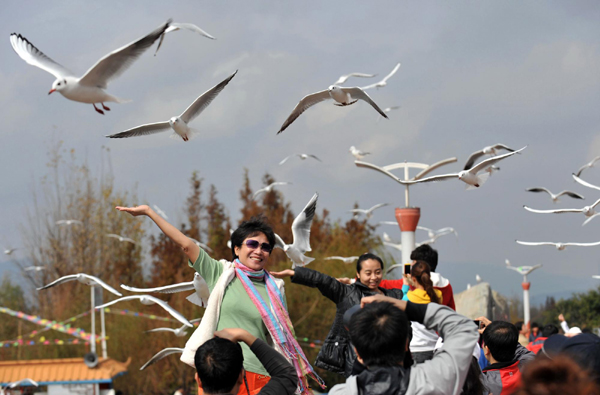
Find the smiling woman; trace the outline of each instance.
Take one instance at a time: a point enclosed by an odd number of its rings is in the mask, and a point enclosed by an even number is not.
[[[171,239],[180,246],[189,259],[189,263],[205,280],[210,290],[210,295],[207,308],[199,326],[187,343],[181,358],[182,361],[193,367],[196,350],[203,344],[214,336],[214,332],[227,328],[242,328],[256,337],[272,345],[294,366],[298,376],[298,385],[303,394],[309,392],[306,376],[310,375],[321,384],[321,380],[313,370],[296,340],[287,309],[283,281],[273,277],[264,268],[269,261],[275,238],[272,228],[260,218],[253,218],[242,223],[231,235],[231,245],[233,262],[213,259],[193,241],[147,206],[143,205],[129,208],[117,206],[117,210],[128,212],[133,216],[146,215]],[[241,386],[238,394],[256,394],[270,379],[268,372],[248,346],[241,343],[246,373],[246,384]],[[203,393],[199,387],[199,394]]]

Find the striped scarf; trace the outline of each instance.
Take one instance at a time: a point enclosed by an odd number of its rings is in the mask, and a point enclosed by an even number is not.
[[[302,394],[311,394],[306,377],[308,375],[318,382],[321,387],[325,388],[324,382],[316,373],[307,360],[300,346],[294,337],[292,324],[287,311],[283,304],[283,297],[274,281],[272,276],[266,270],[255,271],[245,266],[237,258],[234,262],[236,275],[240,280],[255,306],[256,306],[266,327],[282,353],[293,365],[299,380],[298,386]],[[269,305],[265,302],[254,285],[251,279],[256,280],[264,280],[269,300]]]

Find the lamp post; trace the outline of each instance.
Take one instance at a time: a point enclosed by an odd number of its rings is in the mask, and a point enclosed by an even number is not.
[[[513,270],[517,272],[523,276],[522,289],[523,287],[523,296],[524,318],[524,325],[528,325],[530,321],[530,305],[529,296],[530,282],[527,281],[527,275],[544,265],[540,264],[533,266],[525,266],[515,267],[511,266],[510,262],[507,258],[506,262],[507,268]]]
[[[410,207],[409,185],[404,184],[405,190],[405,208],[395,208],[395,216],[401,231],[402,259],[402,263],[410,263],[410,256],[415,247],[415,233],[420,217],[420,208],[416,207]],[[405,162],[393,164],[381,167],[362,161],[355,161],[355,166],[360,167],[367,168],[378,171],[399,182],[400,179],[390,171],[402,168],[404,169],[404,181],[418,180],[428,174],[432,171],[444,165],[456,162],[458,158],[452,157],[430,165],[412,162]],[[395,268],[390,273],[390,278],[401,278],[402,274],[401,268]],[[409,172],[410,168],[422,170],[411,179]]]

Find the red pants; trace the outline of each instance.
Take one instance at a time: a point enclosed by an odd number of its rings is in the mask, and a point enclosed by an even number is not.
[[[248,384],[249,390],[249,395],[254,395],[258,394],[263,387],[270,381],[270,377],[246,371],[246,379]],[[245,384],[242,384],[238,392],[238,395],[248,395]],[[198,395],[204,395],[202,388],[198,388]]]

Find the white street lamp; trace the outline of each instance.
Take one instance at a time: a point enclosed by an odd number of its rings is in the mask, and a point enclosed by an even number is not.
[[[524,320],[524,325],[527,325],[530,321],[530,307],[529,294],[530,282],[527,281],[527,275],[544,265],[540,264],[533,266],[525,266],[515,267],[511,266],[510,262],[507,258],[505,261],[507,268],[515,271],[524,276],[522,284],[523,292]]]

